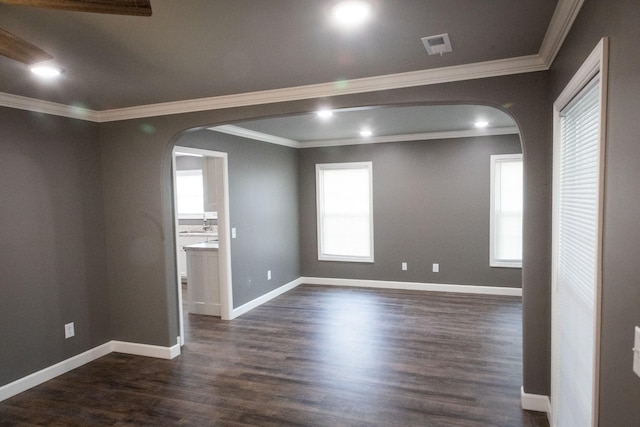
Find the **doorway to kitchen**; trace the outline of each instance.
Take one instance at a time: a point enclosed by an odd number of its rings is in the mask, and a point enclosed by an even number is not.
[[[175,235],[176,246],[175,251],[177,270],[176,282],[178,299],[180,330],[180,343],[184,346],[185,336],[185,318],[189,313],[218,316],[229,320],[232,307],[231,276],[231,267],[229,234],[228,158],[226,153],[180,146],[175,146],[172,153]]]

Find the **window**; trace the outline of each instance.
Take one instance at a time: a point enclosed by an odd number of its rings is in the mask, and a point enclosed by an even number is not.
[[[522,227],[523,205],[523,169],[522,154],[510,154],[506,155],[491,155],[491,186],[490,197],[491,201],[490,232],[490,267],[507,267],[520,268],[522,264]]]
[[[316,165],[316,181],[318,232],[318,260],[324,260],[355,262],[373,262],[373,228],[372,205],[372,163],[368,162],[356,163],[320,164]]]
[[[178,218],[202,218],[204,213],[204,196],[203,175],[202,170],[178,170],[176,173],[176,185],[178,212]]]

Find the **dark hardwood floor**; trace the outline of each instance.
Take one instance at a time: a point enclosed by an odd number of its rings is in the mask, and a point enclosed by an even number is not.
[[[303,285],[230,322],[204,316],[188,315],[186,343],[181,356],[171,361],[113,353],[0,403],[0,425],[92,426],[101,425],[288,426],[547,426],[546,415],[520,410],[521,362],[521,303],[519,298],[405,291],[340,288]]]

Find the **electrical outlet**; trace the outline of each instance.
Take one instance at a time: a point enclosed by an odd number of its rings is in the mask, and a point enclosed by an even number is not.
[[[402,262],[402,269],[403,271],[407,271],[408,268],[407,263],[408,262]]]
[[[437,273],[439,272],[439,264],[437,263],[433,263],[432,268],[432,272]]]
[[[633,372],[640,377],[640,327],[635,326],[635,335],[633,353],[634,351],[633,360]]]
[[[271,270],[268,270],[267,273],[267,280],[271,280]]]
[[[236,232],[236,228],[231,228],[231,235],[232,239],[235,239],[237,234]]]
[[[65,324],[64,328],[65,330],[65,339],[67,339],[73,337],[75,334],[74,328],[74,324],[72,321],[71,323]]]

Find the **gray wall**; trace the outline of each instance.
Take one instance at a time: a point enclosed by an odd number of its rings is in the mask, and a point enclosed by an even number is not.
[[[300,207],[302,272],[304,276],[437,283],[521,287],[522,271],[518,268],[489,268],[490,156],[494,154],[521,153],[521,145],[518,135],[498,136],[304,149],[300,150]],[[317,253],[315,164],[320,163],[373,161],[373,203],[375,263],[355,263],[318,261]],[[440,263],[440,273],[432,273],[432,263]],[[408,271],[401,271],[401,262],[408,262]]]
[[[110,338],[107,283],[105,235],[97,124],[0,107],[0,338],[0,386],[107,342]],[[75,322],[75,338],[64,340],[64,323]]]
[[[233,304],[235,308],[300,277],[299,259],[297,153],[295,149],[246,139],[204,129],[187,133],[176,141],[177,145],[199,148],[228,153],[229,170],[230,226],[236,228],[237,238],[231,240],[232,278],[233,284]],[[267,269],[272,271],[272,279],[267,281]]]
[[[177,298],[175,282],[175,243],[172,231],[174,226],[171,205],[172,190],[170,164],[171,148],[181,132],[199,126],[228,123],[259,117],[315,111],[320,101],[329,103],[335,108],[413,103],[480,103],[502,108],[513,115],[520,127],[525,161],[525,201],[523,264],[523,337],[524,388],[528,393],[549,394],[550,292],[550,176],[551,118],[547,72],[526,74],[336,97],[319,100],[308,100],[103,123],[99,125],[105,201],[106,230],[113,339],[167,346],[175,344],[178,333]],[[241,234],[246,226],[236,223]]]
[[[637,426],[640,419],[640,380],[632,371],[632,354],[634,327],[640,325],[640,264],[637,257],[640,252],[640,228],[637,221],[640,216],[640,144],[638,140],[640,133],[640,51],[637,46],[640,39],[640,1],[627,1],[587,0],[584,5],[551,70],[554,98],[558,95],[601,38],[610,36],[608,121],[605,172],[605,204],[601,350],[600,405],[600,426]]]
[[[20,255],[36,254],[48,264],[27,273],[26,277],[3,289],[9,298],[2,298],[2,328],[27,318],[29,323],[18,325],[13,332],[2,332],[15,346],[10,350],[1,349],[3,361],[10,360],[11,372],[3,377],[2,382],[17,378],[110,339],[165,346],[174,345],[178,332],[174,224],[172,206],[171,149],[184,131],[197,127],[267,116],[314,111],[320,101],[338,108],[358,106],[416,103],[480,103],[502,108],[514,116],[521,130],[525,163],[525,192],[523,293],[524,387],[528,393],[549,394],[549,325],[550,123],[548,73],[530,73],[518,75],[336,97],[319,100],[307,100],[94,124],[7,109],[2,109],[2,132],[15,140],[1,149],[20,153],[28,148],[48,174],[38,178],[34,172],[20,208],[12,209],[8,219],[18,218],[17,224],[31,227],[41,221],[57,243],[45,250],[35,244],[44,241],[37,235],[3,238]],[[92,325],[90,338],[56,343],[46,341],[50,328],[58,329],[51,317],[59,316],[62,323],[75,320],[66,318],[69,313]],[[41,205],[40,197],[29,197],[44,188],[42,195],[59,195],[52,183],[58,182],[62,191],[59,197],[75,209],[51,202],[50,212],[39,211],[36,218],[27,213]],[[49,286],[36,293],[37,309],[26,309],[15,303],[20,295],[26,298],[28,287],[39,285],[43,280]],[[260,221],[243,218],[231,202],[232,225],[239,227],[239,239]],[[274,263],[268,260],[271,246],[265,246],[257,259],[247,260],[260,266],[257,276]],[[237,275],[247,293],[242,298],[249,298],[269,288],[245,286],[253,272]],[[14,280],[19,274],[9,266],[15,263],[6,250],[2,254],[3,271],[12,271],[6,277]],[[100,167],[102,171],[104,219],[100,215]],[[8,236],[21,228],[5,223],[1,227]],[[1,191],[11,193],[10,181],[2,180]],[[66,220],[82,215],[82,225]],[[106,239],[106,271],[104,267],[104,247],[99,241]],[[249,193],[253,183],[239,180]],[[20,343],[25,336],[40,345]],[[60,346],[82,345],[68,352]],[[203,140],[201,148],[216,148]],[[252,168],[248,162],[242,164],[245,171]],[[101,149],[96,153],[96,137]],[[72,153],[61,159],[59,153]],[[73,259],[73,266],[63,264]]]

